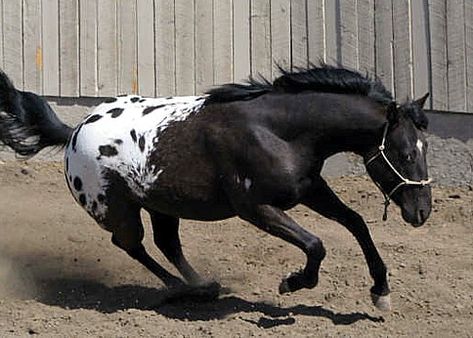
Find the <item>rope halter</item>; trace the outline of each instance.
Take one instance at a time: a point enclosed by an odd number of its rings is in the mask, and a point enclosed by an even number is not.
[[[369,160],[365,161],[365,167],[366,167],[379,157],[383,158],[385,162],[401,181],[387,194],[378,182],[374,181],[383,194],[385,200],[384,204],[384,208],[383,221],[387,221],[387,211],[393,194],[401,187],[405,185],[418,186],[424,186],[429,185],[432,181],[431,177],[424,180],[416,181],[405,178],[393,165],[384,152],[386,139],[389,126],[389,123],[386,123],[384,128],[382,141],[378,149],[377,153],[372,156]]]

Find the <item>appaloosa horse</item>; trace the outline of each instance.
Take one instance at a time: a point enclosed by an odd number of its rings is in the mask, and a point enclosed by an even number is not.
[[[326,253],[321,240],[297,224],[284,212],[298,204],[304,204],[316,212],[340,223],[352,233],[363,250],[374,284],[370,292],[377,308],[390,309],[389,290],[386,268],[373,242],[363,218],[340,200],[320,175],[325,159],[339,152],[354,152],[364,158],[368,173],[384,194],[388,205],[391,199],[401,208],[403,219],[415,226],[423,225],[431,211],[431,196],[426,161],[427,145],[421,130],[427,128],[427,120],[422,108],[427,97],[398,105],[380,81],[346,69],[323,65],[293,72],[285,72],[273,82],[249,80],[248,84],[228,84],[212,90],[205,96],[146,98],[134,95],[108,99],[97,107],[74,129],[62,123],[44,100],[34,94],[16,90],[4,73],[0,73],[0,140],[21,155],[31,156],[47,146],[65,146],[65,175],[68,186],[75,199],[103,228],[112,233],[112,242],[149,269],[169,287],[183,284],[182,280],[168,272],[149,255],[142,244],[144,232],[139,211],[144,208],[151,216],[155,243],[190,285],[202,285],[202,279],[184,258],[178,232],[179,218],[209,221],[238,216],[266,232],[298,247],[308,256],[305,267],[283,279],[279,288],[280,294],[317,286],[320,265]]]

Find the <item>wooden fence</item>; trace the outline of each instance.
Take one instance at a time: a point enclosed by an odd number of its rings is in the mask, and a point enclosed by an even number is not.
[[[288,68],[325,60],[378,75],[399,100],[419,96],[428,91],[432,93],[432,109],[473,112],[473,0],[0,0],[0,65],[20,88],[51,96],[108,96],[129,92],[150,96],[200,93],[215,84],[242,80],[250,74],[261,74],[268,78],[278,76],[277,64]]]

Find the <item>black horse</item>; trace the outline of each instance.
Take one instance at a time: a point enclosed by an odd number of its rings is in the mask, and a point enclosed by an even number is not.
[[[427,95],[418,100],[398,105],[380,81],[349,70],[324,65],[294,72],[285,72],[273,82],[251,80],[246,84],[228,84],[212,90],[206,96],[194,97],[144,98],[137,96],[124,96],[108,99],[74,129],[63,124],[43,99],[34,94],[16,90],[4,73],[0,73],[0,140],[21,155],[31,156],[47,146],[66,146],[65,163],[66,180],[74,197],[101,226],[112,233],[112,242],[148,268],[169,287],[183,285],[182,280],[167,271],[149,256],[142,243],[144,233],[139,211],[144,208],[151,216],[155,243],[190,285],[203,285],[202,279],[183,256],[178,231],[180,218],[211,221],[237,216],[259,228],[300,248],[308,256],[305,268],[283,279],[279,288],[280,294],[317,286],[320,265],[326,253],[321,240],[297,224],[284,211],[302,203],[320,214],[341,224],[353,234],[363,251],[374,283],[371,292],[374,304],[383,310],[390,309],[387,270],[373,242],[364,219],[340,200],[320,175],[325,159],[339,152],[354,152],[364,158],[368,173],[384,194],[387,202],[392,199],[401,209],[403,218],[414,226],[421,226],[431,213],[431,196],[426,161],[427,145],[422,132],[427,126],[427,119],[422,109]]]

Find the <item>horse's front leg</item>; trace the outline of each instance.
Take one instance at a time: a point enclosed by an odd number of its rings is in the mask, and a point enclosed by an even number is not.
[[[262,230],[272,235],[280,238],[300,248],[306,254],[307,258],[306,266],[303,270],[292,273],[283,279],[279,287],[279,291],[281,294],[295,291],[304,288],[312,288],[316,286],[318,282],[318,275],[321,262],[325,256],[325,250],[320,239],[303,228],[288,216],[281,210],[269,205],[247,205],[243,207],[241,205],[237,209],[239,217],[253,224]]]
[[[323,216],[336,221],[344,226],[351,232],[358,242],[363,252],[368,265],[370,274],[374,281],[374,285],[371,289],[372,300],[375,306],[381,310],[385,311],[389,311],[391,307],[389,295],[390,291],[387,278],[387,269],[374,244],[367,226],[362,217],[343,203],[330,188],[321,177],[313,186],[308,196],[304,198],[303,203],[310,208]]]

